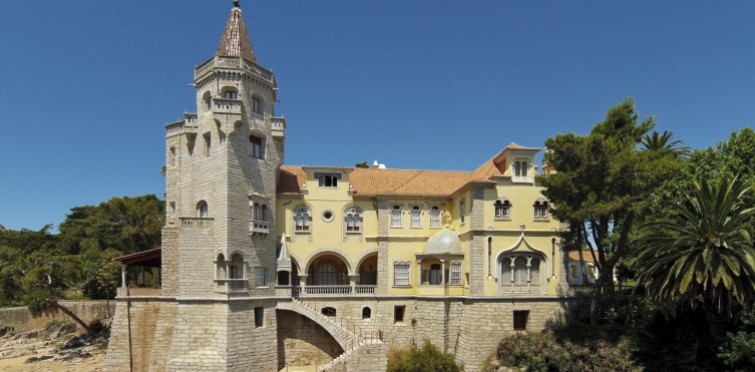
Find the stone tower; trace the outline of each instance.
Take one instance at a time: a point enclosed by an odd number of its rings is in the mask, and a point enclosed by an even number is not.
[[[275,211],[276,172],[283,160],[285,120],[274,116],[277,89],[274,74],[257,63],[240,7],[235,1],[215,55],[194,69],[197,113],[186,113],[184,120],[168,125],[166,136],[166,226],[163,231],[163,296],[176,297],[175,324],[166,368],[176,370],[191,368],[207,370],[273,370],[277,369],[275,297],[276,230]]]

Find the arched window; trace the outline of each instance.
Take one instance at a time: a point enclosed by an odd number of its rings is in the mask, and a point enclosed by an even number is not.
[[[243,279],[245,276],[244,268],[243,259],[241,255],[236,253],[231,256],[231,260],[228,266],[228,279]]]
[[[311,222],[312,220],[311,213],[308,207],[304,205],[296,207],[293,212],[293,222],[295,232],[300,233],[306,233],[311,231]]]
[[[434,228],[441,227],[440,208],[437,206],[433,206],[430,211],[430,227]]]
[[[202,200],[197,203],[196,207],[197,213],[197,217],[204,218],[205,218],[209,217],[208,206],[207,202],[203,200]]]
[[[223,98],[228,99],[238,99],[238,93],[234,90],[233,90],[230,89],[223,92]]]
[[[338,285],[338,273],[334,264],[332,261],[322,261],[317,267],[317,278],[320,285]]]
[[[494,215],[495,219],[506,219],[510,218],[510,214],[511,204],[506,198],[502,200],[495,200],[494,207],[495,213]]]
[[[391,227],[401,227],[401,208],[399,205],[395,205],[392,207],[391,214]]]
[[[254,202],[256,203],[253,203],[252,212],[252,219],[255,221],[266,222],[268,219],[268,208],[266,204],[258,203]]]
[[[345,214],[345,218],[346,232],[349,233],[361,233],[362,229],[361,222],[362,224],[362,214],[361,210],[356,207],[351,207],[346,210]]]
[[[226,268],[226,264],[224,256],[221,252],[217,257],[215,264],[216,264],[216,279],[220,279],[220,280],[228,278],[227,277]]]
[[[411,213],[411,227],[413,228],[417,228],[421,227],[421,209],[418,205],[414,205],[412,208]]]
[[[368,307],[364,307],[362,310],[362,319],[370,319],[371,317],[371,309]]]
[[[534,202],[533,208],[534,218],[537,219],[548,219],[548,202],[546,201],[539,201],[541,200]]]

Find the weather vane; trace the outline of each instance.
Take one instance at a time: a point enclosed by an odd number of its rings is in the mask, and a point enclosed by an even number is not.
[[[236,7],[240,7],[240,3],[239,0],[234,0],[233,2],[233,6]]]

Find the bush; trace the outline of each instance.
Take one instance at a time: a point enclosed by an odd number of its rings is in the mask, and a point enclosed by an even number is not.
[[[386,372],[458,372],[462,370],[456,363],[453,355],[442,352],[428,340],[425,340],[421,349],[414,346],[409,348],[391,349],[388,354],[388,363]]]
[[[499,343],[497,350],[497,356],[500,363],[507,366],[525,368],[529,371],[592,371],[597,370],[630,371],[640,370],[629,357],[630,353],[625,344],[612,344],[602,340],[594,341],[587,341],[582,345],[576,344],[566,340],[559,342],[551,332],[538,334],[520,334],[505,338]]]

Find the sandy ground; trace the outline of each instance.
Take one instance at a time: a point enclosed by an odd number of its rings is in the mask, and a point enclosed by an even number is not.
[[[103,338],[89,338],[72,332],[71,329],[76,329],[71,325],[60,325],[47,330],[31,331],[16,335],[6,335],[0,338],[0,371],[7,372],[23,371],[44,372],[53,372],[74,371],[78,372],[103,371],[107,341]]]

